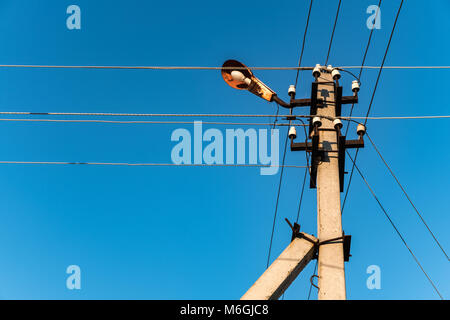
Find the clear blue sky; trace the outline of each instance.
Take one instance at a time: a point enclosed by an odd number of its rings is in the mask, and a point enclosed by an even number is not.
[[[238,299],[265,269],[279,176],[261,176],[257,168],[170,168],[0,165],[0,299]],[[48,1],[3,0],[0,4],[0,64],[218,66],[231,57],[252,66],[295,66],[298,60],[309,1],[211,1]],[[275,105],[226,87],[218,71],[55,70],[43,69],[4,69],[0,69],[0,111],[48,112],[219,113],[275,113]],[[51,161],[145,162],[168,163],[174,143],[169,140],[173,130],[182,126],[192,131],[192,125],[134,125],[45,123],[4,123],[0,123],[0,160]],[[343,220],[345,232],[353,236],[351,261],[346,264],[348,299],[433,299],[438,298],[359,177],[355,175]],[[449,120],[369,121],[368,130],[444,247],[450,251],[449,222]],[[449,1],[405,2],[385,65],[448,65]],[[450,297],[449,265],[372,149],[369,145],[360,152],[358,163],[391,216],[445,297]],[[434,115],[449,114],[446,79],[450,71],[384,70],[371,115]],[[336,65],[360,65],[368,36],[366,7],[379,1],[344,0],[329,63]],[[338,1],[315,0],[303,61],[305,67],[324,62]],[[276,257],[290,241],[290,231],[283,218],[295,219],[304,170],[291,168],[285,170],[272,254]],[[380,65],[399,1],[386,1],[382,7],[382,30],[375,30],[366,65]],[[295,77],[295,71],[260,71],[255,73],[284,98]],[[300,223],[304,231],[316,234],[316,190],[306,189]],[[377,71],[365,71],[355,116],[366,114]],[[286,299],[306,299],[313,264],[309,265],[286,293]],[[82,30],[71,31],[66,28],[66,8],[73,3],[82,7]],[[66,290],[66,268],[73,263],[82,269],[82,290]],[[382,274],[382,290],[366,289],[366,267],[379,264]],[[309,96],[311,75],[308,71],[300,75],[298,97]],[[304,153],[287,153],[287,164],[305,165]],[[352,79],[345,74],[342,81],[346,95]]]

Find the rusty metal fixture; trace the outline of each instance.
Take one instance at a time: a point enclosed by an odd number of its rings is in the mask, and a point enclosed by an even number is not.
[[[273,91],[261,81],[253,75],[252,71],[246,66],[240,62],[235,60],[227,60],[222,67],[221,73],[223,78],[227,84],[233,88],[241,90],[247,90],[256,95],[270,102],[272,101],[274,96],[275,96],[275,92]]]

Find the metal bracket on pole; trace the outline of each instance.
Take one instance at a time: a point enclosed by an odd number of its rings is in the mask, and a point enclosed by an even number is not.
[[[348,262],[351,255],[350,253],[351,239],[351,235],[347,235],[343,234],[344,236],[328,240],[322,241],[318,239],[314,240],[308,237],[304,237],[304,234],[300,232],[300,225],[295,222],[293,226],[286,217],[285,220],[288,224],[292,230],[292,234],[291,241],[292,241],[296,238],[302,238],[314,244],[315,248],[315,252],[313,258],[314,259],[318,258],[318,251],[319,246],[329,243],[336,243],[336,241],[342,240],[343,244],[344,256],[344,261]]]
[[[331,243],[335,243],[342,242],[343,244],[344,262],[348,262],[350,257],[351,257],[350,251],[351,243],[351,235],[344,235],[341,237],[323,241],[318,241],[315,245],[315,249],[316,249],[314,254],[313,259],[318,259],[319,251],[319,246],[324,245]]]

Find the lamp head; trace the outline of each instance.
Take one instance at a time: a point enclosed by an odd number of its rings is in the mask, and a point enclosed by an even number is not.
[[[256,95],[270,102],[275,94],[273,91],[257,78],[253,74],[251,70],[243,64],[235,60],[227,60],[222,67],[221,73],[224,80],[227,84],[233,88],[241,90],[247,90]]]

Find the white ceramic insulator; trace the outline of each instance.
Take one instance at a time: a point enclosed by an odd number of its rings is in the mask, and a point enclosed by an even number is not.
[[[314,77],[319,77],[321,72],[320,73],[320,68],[321,68],[320,64],[316,64],[316,65],[313,70],[313,73],[312,73]]]
[[[355,81],[352,81],[352,91],[354,92],[358,92],[360,90],[360,86],[358,81],[357,80],[353,80]]]
[[[340,130],[343,126],[343,124],[341,120],[340,119],[336,119],[333,121],[333,125],[335,129],[339,129]]]
[[[322,124],[321,118],[316,116],[316,117],[313,118],[312,122],[314,126],[320,127]]]
[[[289,138],[295,139],[297,136],[296,130],[295,126],[291,126],[289,130]]]
[[[360,135],[364,135],[366,131],[366,129],[364,125],[360,124],[358,124],[357,129],[357,134]]]
[[[337,69],[333,69],[331,73],[332,74],[332,78],[335,80],[339,80],[341,77],[340,73]]]
[[[296,89],[294,85],[290,85],[289,89],[288,90],[288,94],[295,93],[296,93]]]

